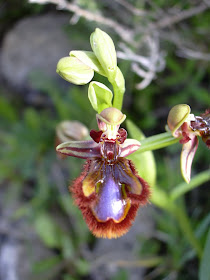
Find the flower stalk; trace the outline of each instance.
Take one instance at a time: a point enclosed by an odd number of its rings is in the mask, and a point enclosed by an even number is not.
[[[141,145],[140,149],[136,152],[136,154],[141,153],[148,151],[160,149],[177,143],[179,142],[179,139],[173,137],[170,132],[163,132],[165,133],[158,134],[147,138],[141,141]]]

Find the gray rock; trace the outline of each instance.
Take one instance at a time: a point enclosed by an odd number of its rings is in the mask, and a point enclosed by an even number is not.
[[[52,13],[54,14],[47,14],[39,16],[26,18],[17,23],[14,27],[5,37],[3,44],[0,65],[1,73],[10,85],[20,90],[24,88],[30,87],[30,81],[29,76],[32,72],[37,71],[53,79],[61,79],[56,73],[56,66],[59,59],[64,56],[68,56],[69,51],[73,49],[73,46],[63,28],[69,24],[69,16],[67,15]]]

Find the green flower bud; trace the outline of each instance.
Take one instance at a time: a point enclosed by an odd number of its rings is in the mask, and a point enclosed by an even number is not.
[[[91,46],[94,52],[106,74],[106,75],[111,83],[114,81],[116,75],[117,63],[117,58],[114,44],[110,36],[109,35],[98,28],[96,28],[95,32],[92,33],[90,39]]]
[[[112,107],[112,102],[113,94],[111,90],[103,84],[95,81],[94,81],[89,84],[88,95],[88,97],[90,101],[93,108],[99,113],[106,108],[111,107]]]
[[[56,71],[60,76],[69,82],[70,82],[77,85],[82,85],[86,84],[92,79],[94,75],[94,71],[88,66],[75,57],[64,57],[59,60]]]

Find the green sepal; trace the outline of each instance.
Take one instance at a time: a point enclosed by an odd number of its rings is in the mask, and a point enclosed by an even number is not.
[[[117,109],[121,110],[123,101],[123,98],[125,90],[125,82],[124,77],[120,69],[117,67],[116,75],[114,80],[112,84],[113,85],[114,93],[113,107],[117,108]]]
[[[106,33],[98,28],[96,28],[95,32],[92,33],[90,37],[90,43],[93,51],[100,63],[105,72],[108,79],[111,83],[113,83],[116,75],[117,67],[117,58],[114,44],[110,36]]]
[[[82,85],[86,84],[91,81],[94,75],[94,70],[87,65],[86,65],[77,58],[75,57],[64,57],[59,60],[56,71],[61,77],[69,82],[70,82],[77,85]]]
[[[88,97],[94,110],[95,110],[99,113],[105,109],[106,108],[112,107],[112,102],[113,94],[111,90],[103,84],[95,81],[93,81],[89,84],[88,93]]]
[[[114,83],[117,88],[118,91],[123,95],[125,91],[125,80],[123,75],[120,69],[118,68],[120,67],[117,67],[116,74],[115,78]]]
[[[75,57],[77,58],[86,65],[93,69],[93,70],[101,75],[106,76],[106,74],[104,70],[100,64],[96,56],[93,52],[89,51],[72,51],[69,53],[70,57]]]

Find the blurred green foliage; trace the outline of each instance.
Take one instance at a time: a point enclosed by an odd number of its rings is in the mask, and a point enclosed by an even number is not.
[[[42,261],[34,267],[36,273],[41,273],[44,271],[56,266],[64,268],[70,263],[74,266],[74,277],[83,274],[88,272],[88,263],[80,257],[79,248],[83,242],[89,242],[91,238],[90,234],[85,224],[81,222],[82,218],[80,213],[74,205],[72,199],[69,195],[67,187],[69,182],[80,173],[81,165],[82,161],[78,159],[66,162],[66,172],[71,174],[67,177],[62,177],[58,159],[55,152],[55,128],[57,123],[62,120],[69,119],[83,120],[83,116],[88,115],[85,119],[86,124],[94,121],[95,116],[93,112],[89,112],[90,107],[86,106],[84,100],[84,91],[73,87],[64,95],[52,81],[42,80],[41,75],[37,80],[33,77],[37,88],[40,87],[44,94],[48,94],[54,105],[52,108],[47,108],[43,110],[37,110],[31,107],[19,109],[15,107],[13,102],[2,95],[0,99],[1,136],[0,143],[4,148],[0,150],[0,181],[3,185],[6,182],[14,184],[18,190],[15,198],[13,193],[13,199],[21,198],[22,205],[16,212],[14,218],[17,219],[24,217],[34,228],[45,246],[59,251],[58,256]]]
[[[16,107],[14,100],[9,100],[3,93],[0,99],[1,135],[1,146],[5,148],[0,150],[0,176],[1,182],[8,181],[19,186],[17,196],[23,197],[23,204],[15,214],[15,218],[25,217],[33,226],[45,246],[57,250],[56,256],[35,264],[34,273],[41,274],[57,266],[59,275],[61,266],[66,272],[62,279],[80,279],[84,274],[88,274],[91,263],[85,261],[79,251],[82,244],[87,243],[91,244],[93,239],[82,219],[81,214],[73,204],[72,199],[67,190],[68,182],[80,174],[82,160],[71,158],[59,163],[54,148],[55,142],[55,125],[62,120],[79,120],[84,123],[90,128],[96,127],[95,116],[91,106],[87,106],[88,99],[87,94],[87,87],[78,88],[72,86],[67,92],[63,92],[53,81],[35,73],[32,78],[35,87],[50,98],[52,105],[43,109],[37,109],[30,107]],[[163,255],[166,261],[159,267],[160,271],[157,279],[162,279],[163,275],[174,272],[180,279],[189,275],[188,279],[192,279],[197,270],[195,265],[192,271],[188,269],[190,263],[196,263],[195,253],[190,247],[185,237],[177,226],[176,219],[167,212],[154,210],[154,217],[157,224],[157,228],[152,239],[144,239],[140,254],[141,258],[151,257],[157,254]],[[179,168],[179,157],[181,146],[177,145],[155,152],[155,156],[157,164],[157,181],[159,186],[168,192],[182,181]],[[148,134],[150,130],[160,132],[164,131],[165,122],[161,121],[160,128],[156,128],[152,121],[148,126],[146,119],[151,117],[155,109],[152,95],[148,94],[149,90],[162,92],[158,85],[152,84],[142,93],[135,93],[134,97],[141,105],[141,100],[146,100],[148,106],[143,116],[139,118],[140,113],[136,113],[135,118],[132,110],[128,111],[136,124],[140,123]],[[197,204],[193,210],[190,206],[194,195],[188,194],[189,213],[191,213],[191,221],[203,246],[206,239],[206,234],[210,221],[207,215],[207,202],[199,204],[199,196],[203,201],[205,194],[197,192]],[[208,158],[205,147],[201,145],[193,167],[195,173],[202,169],[201,161],[205,169]],[[198,111],[202,105],[199,101],[206,97],[202,90],[193,104],[198,104]],[[174,104],[171,100],[173,96],[166,94],[163,99],[165,104]],[[67,266],[71,264],[74,268],[72,274],[69,278]],[[126,274],[121,272],[115,279],[127,278]],[[168,85],[166,78],[162,88],[166,86],[173,89],[174,84]],[[63,168],[67,175],[63,180],[61,174]],[[179,103],[179,96],[176,95],[176,103]],[[196,87],[201,88],[199,79]],[[187,90],[186,100],[190,97]],[[30,195],[24,195],[30,189]]]
[[[87,125],[89,129],[96,128],[95,114],[88,101],[86,86],[80,88],[72,86],[65,92],[60,87],[47,77],[34,73],[32,79],[35,88],[48,98],[49,104],[45,108],[39,109],[25,105],[23,100],[17,100],[2,89],[0,93],[0,145],[0,185],[8,184],[9,194],[15,199],[21,199],[22,205],[14,215],[15,219],[24,218],[34,229],[45,246],[54,252],[55,256],[34,264],[34,272],[40,280],[46,271],[53,271],[48,279],[61,279],[65,280],[88,279],[91,269],[91,263],[84,258],[82,251],[84,246],[93,246],[95,241],[82,219],[80,211],[75,207],[67,189],[68,183],[79,175],[81,170],[83,161],[79,159],[71,158],[62,161],[57,158],[55,151],[55,127],[62,120],[78,120]],[[140,93],[135,88],[135,84],[140,79],[129,69],[129,63],[121,61],[119,66],[125,77],[127,89],[124,104],[124,111],[132,122],[143,130],[147,137],[164,131],[168,112],[173,105],[180,103],[186,103],[190,105],[194,114],[201,114],[209,105],[209,92],[208,78],[210,71],[209,65],[205,62],[180,58],[174,55],[174,49],[169,46],[166,63],[166,69],[158,75],[156,80]],[[153,236],[146,238],[139,237],[139,241],[143,244],[139,253],[139,258],[162,256],[164,260],[160,265],[147,269],[147,279],[170,279],[170,275],[174,275],[175,279],[194,280],[198,279],[198,262],[195,252],[188,243],[185,236],[178,226],[176,218],[168,212],[154,207],[153,214],[156,226]],[[202,247],[206,246],[204,252],[200,274],[203,280],[208,272],[206,261],[209,257],[209,236],[207,241],[207,233],[210,223],[208,191],[206,184],[188,193],[185,197],[187,209],[194,232]],[[158,187],[168,193],[182,182],[179,165],[180,145],[176,145],[154,152],[156,162]],[[45,6],[27,4],[24,0],[17,9],[16,1],[9,1],[5,4],[14,7],[3,14],[4,27],[14,23],[16,19],[32,14],[37,14],[46,10]],[[200,144],[193,163],[193,175],[207,169],[209,165],[209,155],[204,144]],[[194,28],[209,28],[209,16],[205,15],[191,19]],[[98,1],[79,1],[84,8],[95,10],[99,8]],[[129,279],[129,273],[125,268],[119,270],[113,279]],[[160,0],[155,5],[165,9],[175,4],[176,0],[167,2]],[[142,1],[137,1],[136,5],[141,9]],[[78,31],[77,36],[83,40]],[[183,2],[182,5],[190,5]]]

